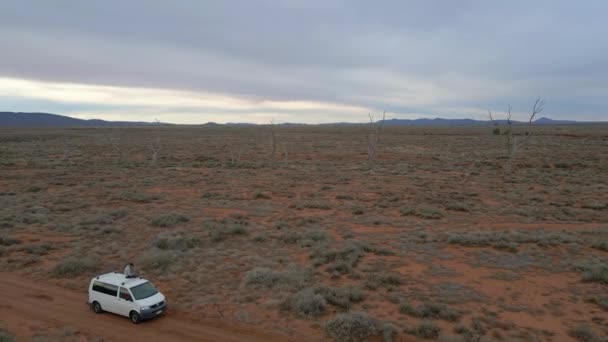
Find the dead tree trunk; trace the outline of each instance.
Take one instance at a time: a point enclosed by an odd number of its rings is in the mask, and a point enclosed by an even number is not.
[[[158,160],[158,156],[162,146],[161,143],[161,126],[160,121],[156,120],[157,127],[157,131],[156,136],[151,142],[149,147],[151,152],[151,166],[156,168]]]
[[[376,156],[378,146],[380,141],[381,131],[385,121],[386,112],[383,112],[382,118],[379,122],[374,122],[372,114],[368,114],[370,122],[367,126],[364,131],[366,139],[367,145],[367,159],[368,163],[373,164]]]
[[[507,160],[504,165],[504,173],[508,175],[512,174],[514,161],[517,153],[520,149],[527,144],[533,134],[532,127],[533,121],[537,114],[539,114],[543,109],[546,102],[539,96],[535,101],[528,121],[525,127],[522,139],[513,133],[513,124],[511,120],[512,114],[511,112],[512,108],[509,104],[507,114],[506,126],[503,133],[506,138]],[[497,126],[498,126],[492,115],[491,111],[488,111],[488,115],[491,121]]]

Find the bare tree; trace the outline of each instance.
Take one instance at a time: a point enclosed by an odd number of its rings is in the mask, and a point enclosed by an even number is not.
[[[386,111],[383,111],[382,119],[377,122],[374,122],[374,119],[371,113],[368,114],[370,122],[364,129],[367,145],[367,153],[368,157],[367,159],[369,163],[373,163],[375,158],[378,146],[380,141],[381,131],[385,121]]]
[[[288,166],[289,159],[288,158],[289,149],[288,144],[284,144],[283,149],[283,161],[285,166]]]
[[[120,136],[119,136],[113,132],[108,138],[108,142],[109,142],[116,158],[116,163],[119,164],[123,162],[124,155],[123,150],[121,146],[121,140]]]
[[[156,118],[157,131],[156,136],[151,142],[149,147],[152,155],[151,166],[155,167],[157,166],[158,156],[162,146],[161,143],[161,125],[160,121]]]
[[[507,157],[507,161],[504,166],[504,170],[506,174],[511,174],[513,170],[513,161],[518,150],[528,143],[533,133],[532,128],[533,121],[537,114],[541,113],[544,108],[545,100],[540,97],[537,97],[532,108],[530,117],[525,127],[522,139],[513,133],[513,124],[511,120],[512,114],[512,109],[511,105],[508,106],[506,124],[503,135],[506,137]],[[499,125],[494,119],[491,111],[488,111],[488,116],[495,126]]]

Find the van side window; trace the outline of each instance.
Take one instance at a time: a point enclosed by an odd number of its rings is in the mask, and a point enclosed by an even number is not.
[[[93,284],[92,290],[98,292],[106,294],[112,296],[116,297],[118,293],[118,287],[113,285],[108,284],[101,282],[95,281]]]
[[[132,298],[127,288],[121,287],[120,290],[120,298],[128,301],[132,301]]]

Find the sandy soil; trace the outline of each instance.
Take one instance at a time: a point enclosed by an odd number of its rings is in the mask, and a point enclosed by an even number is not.
[[[38,332],[48,329],[70,327],[74,334],[85,340],[89,337],[101,338],[105,341],[124,341],[127,336],[132,340],[163,341],[281,341],[291,340],[289,337],[262,331],[254,327],[228,321],[195,319],[170,309],[165,315],[157,319],[134,325],[126,318],[108,313],[94,314],[86,303],[86,294],[47,284],[11,274],[0,273],[0,316],[7,329],[11,331],[20,340],[27,340]]]

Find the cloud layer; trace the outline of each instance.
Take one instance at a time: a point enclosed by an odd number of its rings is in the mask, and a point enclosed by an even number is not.
[[[539,94],[547,99],[546,115],[557,119],[608,120],[608,45],[604,41],[608,31],[602,15],[608,8],[604,1],[515,1],[503,2],[473,1],[384,1],[380,2],[336,0],[167,1],[47,1],[24,0],[0,3],[0,39],[4,48],[0,63],[0,109],[56,112],[82,117],[137,120],[160,120],[184,123],[219,122],[325,122],[365,120],[368,112],[388,111],[390,117],[484,117],[487,108],[499,112],[511,103],[521,119]]]

